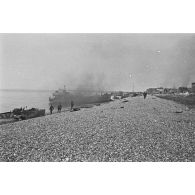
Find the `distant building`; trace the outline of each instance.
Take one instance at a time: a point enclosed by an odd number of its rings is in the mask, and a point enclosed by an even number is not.
[[[186,87],[179,87],[178,90],[179,93],[184,93],[189,92],[189,89]]]
[[[173,94],[177,93],[177,89],[175,88],[165,88],[164,91],[165,94]]]
[[[192,83],[192,93],[195,93],[195,83]]]
[[[145,91],[149,94],[159,94],[164,93],[164,89],[161,87],[157,88],[150,88]]]

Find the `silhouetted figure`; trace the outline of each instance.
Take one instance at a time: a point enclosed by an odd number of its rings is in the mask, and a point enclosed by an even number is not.
[[[74,103],[72,99],[71,102],[71,111],[73,109]]]
[[[145,100],[147,96],[147,92],[144,92],[143,94],[144,98]]]
[[[53,105],[51,103],[49,110],[50,108],[50,113],[51,115],[54,109]]]
[[[58,106],[58,112],[61,112],[62,107],[61,102]]]

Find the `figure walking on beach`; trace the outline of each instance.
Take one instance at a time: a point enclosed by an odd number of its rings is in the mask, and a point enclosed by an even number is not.
[[[62,107],[61,102],[58,106],[58,111],[60,114]]]
[[[50,113],[51,115],[54,109],[53,105],[51,103],[49,110],[50,108]]]
[[[143,94],[144,98],[145,100],[147,96],[147,92],[144,92]]]
[[[72,99],[71,102],[71,111],[73,109],[74,103]]]

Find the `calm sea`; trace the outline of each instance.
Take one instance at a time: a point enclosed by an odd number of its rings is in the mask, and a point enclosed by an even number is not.
[[[35,108],[46,109],[46,111],[48,111],[49,105],[49,97],[52,96],[52,91],[37,91],[19,90],[0,90],[0,113],[5,112],[7,112],[13,110],[14,108],[18,108],[27,106],[27,108],[31,108],[33,107]]]

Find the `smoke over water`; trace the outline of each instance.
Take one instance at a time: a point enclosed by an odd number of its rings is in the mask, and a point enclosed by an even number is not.
[[[148,88],[161,86],[168,87],[190,86],[191,82],[195,82],[195,34],[1,34],[0,38],[1,60],[0,58],[1,80],[1,84],[0,88],[5,89],[47,89],[54,90],[60,88],[66,85],[67,89],[81,90],[108,91],[118,90],[130,91],[134,88],[135,91],[142,91]]]
[[[66,85],[67,90],[69,90],[75,93],[81,93],[94,94],[108,91],[112,91],[113,89],[113,84],[111,85],[107,76],[103,73],[96,73],[96,74],[92,72],[91,73],[87,72],[89,73],[84,73],[77,76],[78,77],[71,78],[72,83],[71,81],[70,83],[67,82],[65,83],[69,85]],[[70,77],[69,78],[70,80]]]
[[[90,90],[101,91],[108,90],[107,86],[106,88],[106,83],[105,79],[106,79],[104,74],[96,74],[96,75],[92,73],[90,74],[91,73],[87,73],[85,74],[84,74],[79,78],[76,89],[79,90]]]

